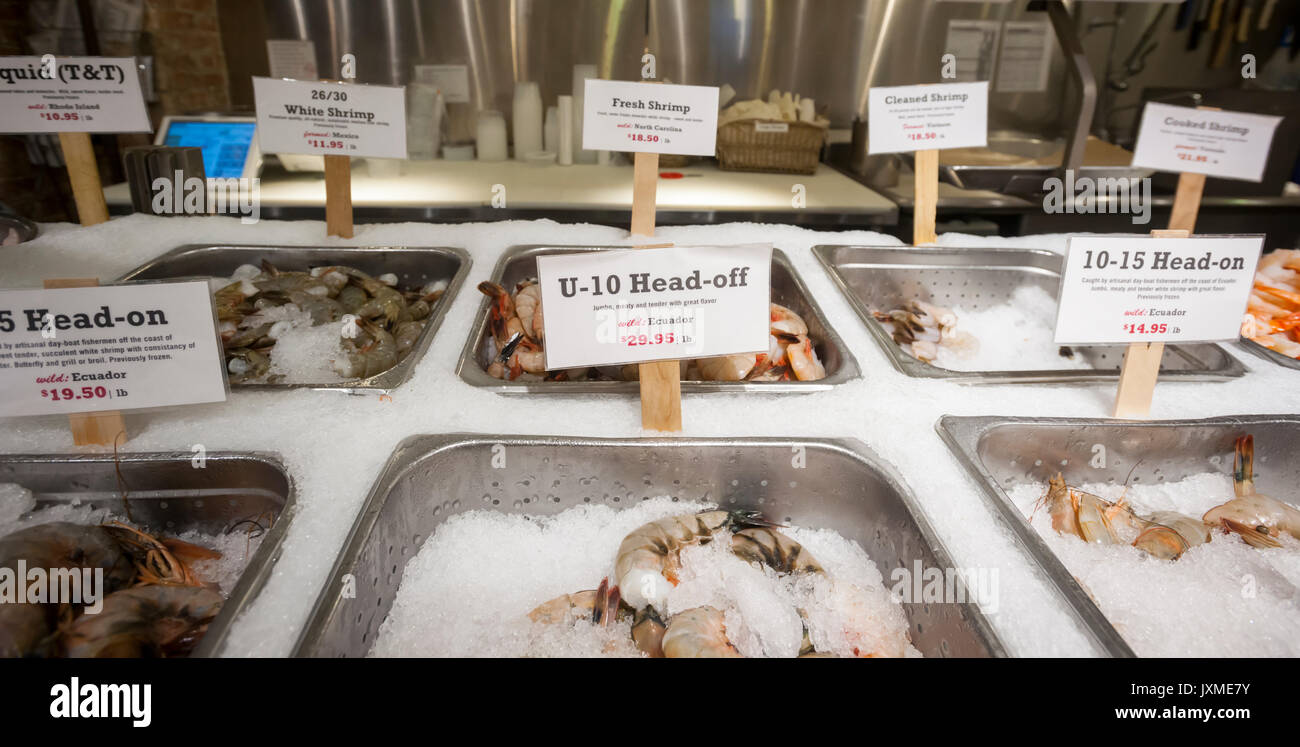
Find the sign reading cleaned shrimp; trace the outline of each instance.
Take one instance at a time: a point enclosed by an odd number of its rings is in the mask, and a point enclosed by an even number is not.
[[[1054,342],[1065,345],[1090,345],[1168,342],[1215,342],[1237,339],[1263,244],[1263,236],[1199,236],[1187,238],[1164,238],[1140,236],[1089,236],[1071,238],[1062,281]]]
[[[706,246],[616,250],[538,256],[538,272],[547,331],[544,349],[545,370],[760,353],[769,350],[771,244],[727,246]],[[520,334],[517,339],[505,341],[505,355],[515,354],[515,346],[531,344],[529,337]]]
[[[6,393],[0,400],[0,416],[63,414],[146,408],[225,401],[227,386],[208,283],[202,280],[58,289],[0,291],[0,388]]]

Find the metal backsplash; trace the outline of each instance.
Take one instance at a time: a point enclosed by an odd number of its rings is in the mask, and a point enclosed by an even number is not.
[[[1024,3],[957,3],[922,0],[271,0],[264,3],[234,3],[222,12],[263,15],[243,22],[228,17],[224,23],[275,39],[314,40],[321,76],[337,75],[340,56],[349,51],[357,56],[359,83],[407,84],[416,64],[465,64],[469,69],[471,103],[449,105],[450,140],[471,140],[475,113],[481,109],[510,110],[516,80],[538,80],[545,102],[570,92],[573,64],[597,64],[601,77],[638,80],[648,24],[650,47],[657,55],[658,77],[678,83],[733,86],[741,98],[764,96],[774,87],[814,98],[836,127],[846,128],[866,107],[868,86],[937,82],[948,24],[951,19],[1013,20],[1044,15],[1027,13]],[[1053,52],[1051,85],[1045,93],[995,95],[992,104],[992,126],[1056,134],[1061,128],[1063,65],[1059,53]]]

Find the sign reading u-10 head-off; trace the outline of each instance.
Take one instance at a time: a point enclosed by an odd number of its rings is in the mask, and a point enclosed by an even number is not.
[[[582,149],[686,155],[713,156],[716,148],[719,88],[711,87],[588,79],[585,87]]]
[[[538,256],[538,273],[546,319],[545,357],[547,370],[763,352],[769,348],[771,244],[730,246],[682,247],[601,251]]]

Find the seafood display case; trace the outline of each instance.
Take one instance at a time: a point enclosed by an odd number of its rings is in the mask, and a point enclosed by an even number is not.
[[[292,480],[275,455],[239,452],[209,452],[202,469],[195,469],[191,452],[88,455],[0,455],[0,483],[16,483],[33,492],[36,510],[60,505],[88,506],[120,515],[127,510],[132,524],[150,533],[172,535],[193,531],[212,536],[238,530],[249,522],[269,524],[232,589],[223,589],[225,601],[190,657],[211,657],[219,652],[234,620],[262,589],[282,551],[282,543],[293,514],[294,493]]]
[[[851,304],[889,359],[900,372],[913,377],[945,379],[962,383],[1084,383],[1119,379],[1125,346],[1086,346],[1071,351],[1087,364],[1082,368],[1016,370],[1014,360],[1007,360],[1005,369],[968,371],[945,368],[918,359],[903,349],[873,313],[897,309],[914,300],[936,305],[978,311],[1010,303],[1019,289],[1038,289],[1056,300],[1065,258],[1051,251],[1001,248],[884,247],[840,245],[818,245],[812,250]],[[1160,367],[1161,379],[1177,381],[1220,381],[1244,375],[1244,365],[1216,343],[1168,345]]]
[[[1258,445],[1255,478],[1262,492],[1278,496],[1292,494],[1300,479],[1300,464],[1290,457],[1296,443],[1300,441],[1300,416],[1247,416],[1149,422],[1092,419],[973,417],[944,416],[936,426],[941,436],[980,485],[981,493],[1057,588],[1099,645],[1112,656],[1134,657],[1134,649],[1008,495],[1018,484],[1046,484],[1059,472],[1069,486],[1087,482],[1131,485],[1172,483],[1206,472],[1224,473],[1231,465],[1235,439],[1250,433]],[[1103,446],[1105,457],[1099,461],[1097,445]]]
[[[366,247],[259,246],[253,245],[186,245],[173,250],[123,275],[118,282],[196,277],[228,277],[242,265],[257,265],[265,259],[281,270],[302,272],[318,266],[335,265],[351,267],[376,277],[388,273],[395,275],[400,285],[418,287],[445,281],[445,290],[433,304],[422,330],[408,353],[388,369],[371,375],[328,383],[244,383],[232,382],[232,386],[260,389],[282,389],[305,388],[342,391],[351,393],[380,392],[396,388],[409,379],[417,363],[427,350],[442,321],[449,306],[468,273],[471,263],[468,253],[460,248],[387,246]]]
[[[887,579],[892,568],[912,568],[915,561],[927,567],[952,568],[951,560],[917,504],[893,470],[858,441],[849,439],[601,439],[454,434],[410,437],[400,444],[388,461],[351,530],[294,650],[297,657],[362,657],[370,651],[393,604],[409,560],[419,552],[424,542],[449,518],[475,509],[549,516],[586,503],[627,508],[646,498],[667,494],[679,499],[711,501],[727,509],[759,509],[774,520],[806,527],[834,529],[863,547]],[[976,605],[969,603],[924,603],[902,602],[912,644],[925,656],[961,657],[1004,656],[1006,652]],[[814,469],[797,469],[790,458],[794,447],[802,447]],[[492,454],[502,447],[509,455],[507,469],[493,469]],[[547,484],[550,495],[544,500],[519,486]],[[355,579],[355,598],[344,598],[340,591],[348,579]]]
[[[771,270],[771,301],[791,309],[807,323],[809,338],[815,342],[815,351],[826,371],[825,378],[807,381],[703,381],[682,379],[681,393],[726,392],[743,391],[793,393],[826,390],[858,377],[861,373],[856,360],[814,300],[786,255],[779,249],[773,249]],[[457,372],[468,384],[502,393],[594,394],[598,393],[636,395],[639,389],[636,381],[538,381],[497,379],[487,373],[487,369],[492,360],[493,342],[490,321],[491,301],[485,297],[457,366]],[[536,259],[538,255],[601,251],[602,247],[525,245],[513,247],[504,253],[495,268],[491,280],[504,288],[513,288],[518,282],[536,279]]]
[[[1240,338],[1238,342],[1242,348],[1259,357],[1285,367],[1300,370],[1300,360],[1271,349],[1246,338]]]

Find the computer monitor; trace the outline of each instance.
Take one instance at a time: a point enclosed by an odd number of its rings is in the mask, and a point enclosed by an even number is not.
[[[200,116],[168,116],[164,118],[156,137],[155,144],[178,147],[201,147],[206,177],[223,178],[256,177],[261,164],[261,156],[257,144],[255,118],[223,115],[204,115]]]

